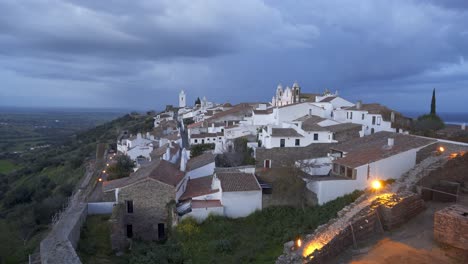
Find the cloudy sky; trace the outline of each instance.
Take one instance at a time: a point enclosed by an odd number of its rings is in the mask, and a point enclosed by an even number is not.
[[[182,88],[187,92],[189,103],[204,95],[210,100],[219,102],[270,101],[279,82],[286,86],[298,80],[303,92],[322,92],[326,87],[353,101],[361,99],[365,102],[380,102],[398,110],[428,111],[432,88],[437,88],[438,111],[455,112],[468,111],[468,0],[405,0],[399,1],[377,0],[344,1],[321,0],[272,1],[250,0],[223,1],[217,0],[150,0],[146,1],[44,0],[0,0],[0,105],[21,106],[113,107],[131,109],[158,109],[167,104],[177,104],[177,94]]]

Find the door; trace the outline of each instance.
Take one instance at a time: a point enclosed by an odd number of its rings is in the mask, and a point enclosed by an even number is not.
[[[270,160],[266,159],[268,160],[265,160],[264,168],[265,167],[266,168],[270,168]]]
[[[133,236],[133,229],[131,224],[129,224],[126,226],[127,232],[127,236],[128,238],[132,238]]]
[[[158,226],[158,239],[161,240],[165,238],[165,227],[164,223],[159,223]]]

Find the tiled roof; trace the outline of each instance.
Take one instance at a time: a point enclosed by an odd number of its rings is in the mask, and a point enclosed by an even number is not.
[[[234,114],[245,111],[252,110],[253,108],[253,104],[247,103],[241,103],[236,105],[230,109],[217,113],[212,116],[206,120],[204,121],[209,121],[222,117],[232,114]]]
[[[193,123],[187,126],[188,128],[192,128],[199,127],[203,125],[203,121],[198,122],[194,123]]]
[[[292,128],[272,128],[272,132],[271,136],[274,137],[304,137],[297,132],[297,131]]]
[[[219,191],[219,189],[212,189],[211,187],[212,181],[212,177],[214,176],[206,176],[204,177],[197,178],[195,179],[191,179],[188,181],[186,189],[182,196],[178,199],[181,200],[186,200],[195,197],[215,193]]]
[[[267,115],[273,113],[273,109],[271,107],[270,109],[262,110],[253,110],[253,113],[256,115]]]
[[[198,134],[194,134],[190,135],[190,138],[205,138],[209,137],[209,138],[221,136],[224,136],[223,133],[202,133]]]
[[[260,186],[254,174],[249,173],[233,172],[217,172],[216,175],[218,179],[219,179],[221,183],[221,187],[223,192],[229,192],[250,191],[254,191],[261,190]]]
[[[166,150],[169,144],[167,143],[162,146],[153,150],[150,154],[150,157],[153,159],[160,159],[166,152]]]
[[[335,160],[334,163],[354,168],[383,159],[415,148],[419,148],[430,144],[437,141],[429,139],[414,136],[382,131],[383,132],[378,132],[371,135],[350,140],[336,145],[331,148],[332,149],[347,153],[345,157]],[[388,147],[388,138],[394,138],[394,143],[393,147]]]
[[[184,173],[177,169],[175,165],[167,161],[163,160],[155,160],[145,166],[142,166],[139,170],[127,177],[111,181],[107,181],[103,183],[103,188],[104,192],[112,190],[116,188],[122,188],[146,179],[153,179],[167,184],[176,187],[184,177]]]
[[[347,123],[341,123],[343,124],[338,124],[324,127],[329,131],[334,132],[339,132],[348,130],[353,129],[359,128],[360,130],[362,127],[362,125],[361,124]]]
[[[308,116],[308,118],[304,118],[302,121],[302,126],[301,128],[305,131],[327,131],[329,130],[325,128],[317,124],[327,119],[323,118],[316,116],[311,115],[313,116]]]
[[[327,97],[321,100],[320,102],[330,102],[338,97],[334,96],[329,96],[331,97]]]
[[[220,200],[192,200],[191,205],[191,206],[193,209],[202,208],[219,207],[223,207]]]
[[[207,152],[200,155],[190,159],[187,164],[187,170],[193,170],[204,166],[213,162],[215,162],[216,155],[210,152]]]

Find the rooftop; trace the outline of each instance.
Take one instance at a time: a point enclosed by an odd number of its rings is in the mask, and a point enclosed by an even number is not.
[[[215,162],[216,155],[210,152],[207,152],[195,157],[188,160],[187,166],[187,170],[193,170],[204,166],[213,162]]]
[[[335,145],[331,149],[347,153],[345,157],[335,160],[334,163],[354,168],[383,159],[415,148],[419,148],[437,142],[434,140],[408,135],[382,131],[383,132],[378,132],[368,136],[354,139]],[[391,147],[388,146],[388,138],[394,138],[394,145]]]
[[[341,123],[343,124],[338,124],[324,127],[329,131],[334,132],[339,132],[348,130],[353,129],[361,129],[362,127],[362,125],[361,124],[347,123]]]
[[[330,96],[328,97],[327,97],[321,100],[320,102],[330,102],[338,97],[334,96]]]
[[[304,137],[297,132],[297,131],[292,128],[272,128],[272,132],[271,136],[274,137]]]
[[[188,181],[186,189],[182,196],[178,199],[181,200],[186,200],[195,197],[215,193],[219,191],[219,189],[214,189],[214,191],[211,187],[212,181],[212,176],[206,176],[204,177],[197,178],[195,179],[191,179]]]
[[[156,180],[169,185],[176,187],[184,177],[184,173],[177,169],[175,165],[167,161],[163,160],[155,160],[150,163],[146,165],[141,167],[139,170],[127,177],[110,181],[103,182],[103,191],[105,192],[113,190],[113,189],[125,187],[143,180],[150,179]]]
[[[191,205],[193,209],[200,208],[220,207],[223,207],[220,200],[192,200]]]
[[[254,174],[250,173],[234,172],[217,172],[216,175],[221,183],[221,187],[223,192],[232,192],[249,191],[253,191],[262,190]]]

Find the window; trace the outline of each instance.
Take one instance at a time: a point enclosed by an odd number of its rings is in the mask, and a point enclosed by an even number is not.
[[[285,139],[280,139],[280,147],[285,147]]]
[[[336,136],[334,132],[332,135],[332,140],[336,140]]]
[[[158,239],[161,240],[165,238],[165,227],[164,223],[158,223]]]
[[[133,228],[131,224],[129,224],[126,226],[127,236],[128,238],[132,238],[133,236]]]
[[[264,168],[271,168],[271,160],[267,159],[268,160],[264,160]]]
[[[377,120],[377,125],[380,125],[381,123],[381,117],[378,117]]]
[[[362,120],[366,119],[365,118],[365,114],[363,112],[362,116]]]
[[[353,112],[350,112],[350,119],[353,119]]]
[[[347,119],[349,119],[349,112],[347,112]]]
[[[376,121],[376,117],[374,115],[372,118],[372,125],[375,125]]]
[[[127,213],[133,213],[133,201],[131,200],[126,200]]]
[[[374,134],[375,131],[374,128],[371,128],[371,134]]]
[[[314,133],[313,138],[314,136],[314,141],[318,141],[318,133]]]
[[[295,139],[295,146],[300,146],[300,139]]]
[[[345,176],[346,171],[345,168],[346,170],[345,166],[340,166],[340,173],[338,173],[342,176]]]
[[[196,139],[195,138],[194,143],[198,143],[198,140]]]
[[[346,167],[346,177],[351,178],[353,178],[353,169],[348,167]]]

